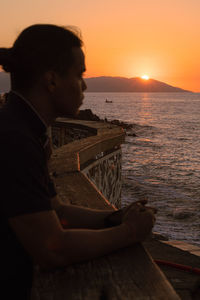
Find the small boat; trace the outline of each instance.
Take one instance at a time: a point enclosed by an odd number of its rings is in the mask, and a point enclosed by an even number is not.
[[[108,103],[112,103],[112,100],[105,99],[107,100],[104,102]]]

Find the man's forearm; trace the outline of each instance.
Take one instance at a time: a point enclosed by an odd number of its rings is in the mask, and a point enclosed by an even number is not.
[[[109,210],[96,210],[78,206],[72,205],[63,204],[58,207],[57,206],[56,212],[64,228],[83,228],[98,229],[105,228],[105,220],[104,222],[105,217],[109,215],[113,210],[114,212],[114,208],[110,207],[112,208]]]
[[[125,223],[115,227],[100,230],[74,229],[65,230],[62,237],[62,241],[60,249],[54,252],[55,256],[55,267],[66,266],[71,264],[89,260],[108,254],[114,251],[130,245],[137,241],[134,240],[133,234]]]

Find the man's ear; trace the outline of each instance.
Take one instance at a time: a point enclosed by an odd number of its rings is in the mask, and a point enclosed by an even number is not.
[[[57,87],[58,83],[58,74],[54,71],[46,71],[44,74],[44,80],[45,86],[50,93],[54,92]]]

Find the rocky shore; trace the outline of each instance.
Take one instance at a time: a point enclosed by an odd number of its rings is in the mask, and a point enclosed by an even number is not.
[[[106,122],[114,125],[121,126],[123,129],[128,130],[132,128],[133,128],[133,124],[131,124],[114,119],[116,120],[114,120],[108,121],[107,118],[103,119],[100,119],[97,115],[93,113],[91,109],[86,109],[84,110],[80,110],[79,114],[75,117],[75,119],[84,120],[97,121]]]

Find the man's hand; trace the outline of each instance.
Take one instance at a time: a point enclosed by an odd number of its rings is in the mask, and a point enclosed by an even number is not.
[[[134,241],[139,242],[143,241],[150,233],[154,225],[155,221],[155,217],[156,209],[154,208],[145,206],[146,202],[147,203],[146,199],[144,203],[144,201],[139,201],[132,204],[126,208],[125,209],[122,218],[122,223],[126,224],[129,228],[133,236]]]
[[[140,200],[136,202],[134,202],[127,206],[121,209],[115,211],[108,215],[105,219],[105,225],[108,227],[119,225],[121,224],[124,217],[127,213],[128,211],[134,207],[136,207],[137,204],[144,208],[147,208],[145,205],[149,202],[145,199],[144,200]],[[152,207],[151,208],[154,214],[155,213],[158,211],[155,208]]]

